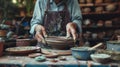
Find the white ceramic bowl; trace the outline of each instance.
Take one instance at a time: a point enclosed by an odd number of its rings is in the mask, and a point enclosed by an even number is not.
[[[93,61],[100,63],[108,63],[110,61],[111,55],[105,54],[91,54],[90,56]]]

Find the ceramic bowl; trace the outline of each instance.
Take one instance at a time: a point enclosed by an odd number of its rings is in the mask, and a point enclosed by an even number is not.
[[[104,54],[108,54],[111,55],[111,60],[118,61],[120,61],[120,52],[118,51],[106,50],[98,50],[97,53],[102,54],[100,53]]]
[[[72,52],[72,56],[77,59],[80,60],[90,60],[91,59],[90,56],[91,54],[95,53],[96,50],[87,50],[91,47],[75,47],[71,48]]]
[[[45,39],[48,45],[52,47],[54,49],[63,49],[61,50],[65,49],[68,49],[73,46],[74,46],[74,42],[72,38],[67,38],[63,36],[50,36],[46,38]],[[45,43],[44,42],[44,44],[45,44]]]
[[[18,47],[14,47],[6,48],[5,50],[11,54],[16,55],[27,55],[36,51],[38,49],[36,47],[32,46],[20,46]]]
[[[108,63],[110,61],[111,55],[107,54],[101,54],[103,53],[99,54],[91,54],[90,56],[93,61],[100,63]]]

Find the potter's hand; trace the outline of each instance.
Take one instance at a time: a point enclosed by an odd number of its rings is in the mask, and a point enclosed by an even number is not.
[[[75,23],[70,22],[70,24],[69,22],[66,26],[67,34],[66,33],[67,37],[70,37],[71,33],[74,40],[76,40],[78,36],[76,29],[77,27]]]
[[[45,29],[42,25],[37,25],[35,28],[36,34],[35,32],[35,37],[39,43],[40,42],[45,38],[43,37],[47,37],[47,35]]]

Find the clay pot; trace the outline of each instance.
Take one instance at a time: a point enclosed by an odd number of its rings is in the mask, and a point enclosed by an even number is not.
[[[115,11],[116,7],[116,4],[110,4],[106,6],[106,11],[111,12]]]
[[[104,8],[102,7],[96,7],[95,10],[96,13],[102,13],[104,10]]]
[[[91,9],[89,8],[84,8],[83,11],[83,13],[87,13],[91,12]]]
[[[112,21],[111,20],[107,20],[106,22],[105,20],[105,26],[107,27],[111,27],[112,25]]]
[[[6,33],[7,34],[6,30],[0,30],[0,37],[6,37]]]
[[[97,26],[102,27],[104,25],[104,21],[103,20],[99,20],[97,24]]]

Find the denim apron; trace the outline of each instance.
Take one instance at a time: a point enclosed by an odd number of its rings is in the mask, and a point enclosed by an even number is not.
[[[65,2],[63,2],[64,7],[62,11],[52,11],[48,10],[52,7],[50,7],[50,0],[48,0],[45,13],[44,16],[44,26],[48,35],[51,36],[65,36],[66,34],[65,35],[66,31],[66,25],[69,21],[70,23],[70,16],[67,6]]]
[[[69,12],[67,6],[65,2],[63,2],[64,7],[62,11],[50,11],[49,9],[53,7],[50,7],[50,0],[48,0],[46,7],[45,13],[44,16],[44,26],[48,36],[65,36],[66,34],[66,24],[70,22],[70,17]],[[51,46],[47,45],[43,45],[43,44],[39,42],[37,46],[39,46],[43,48],[51,48]]]

